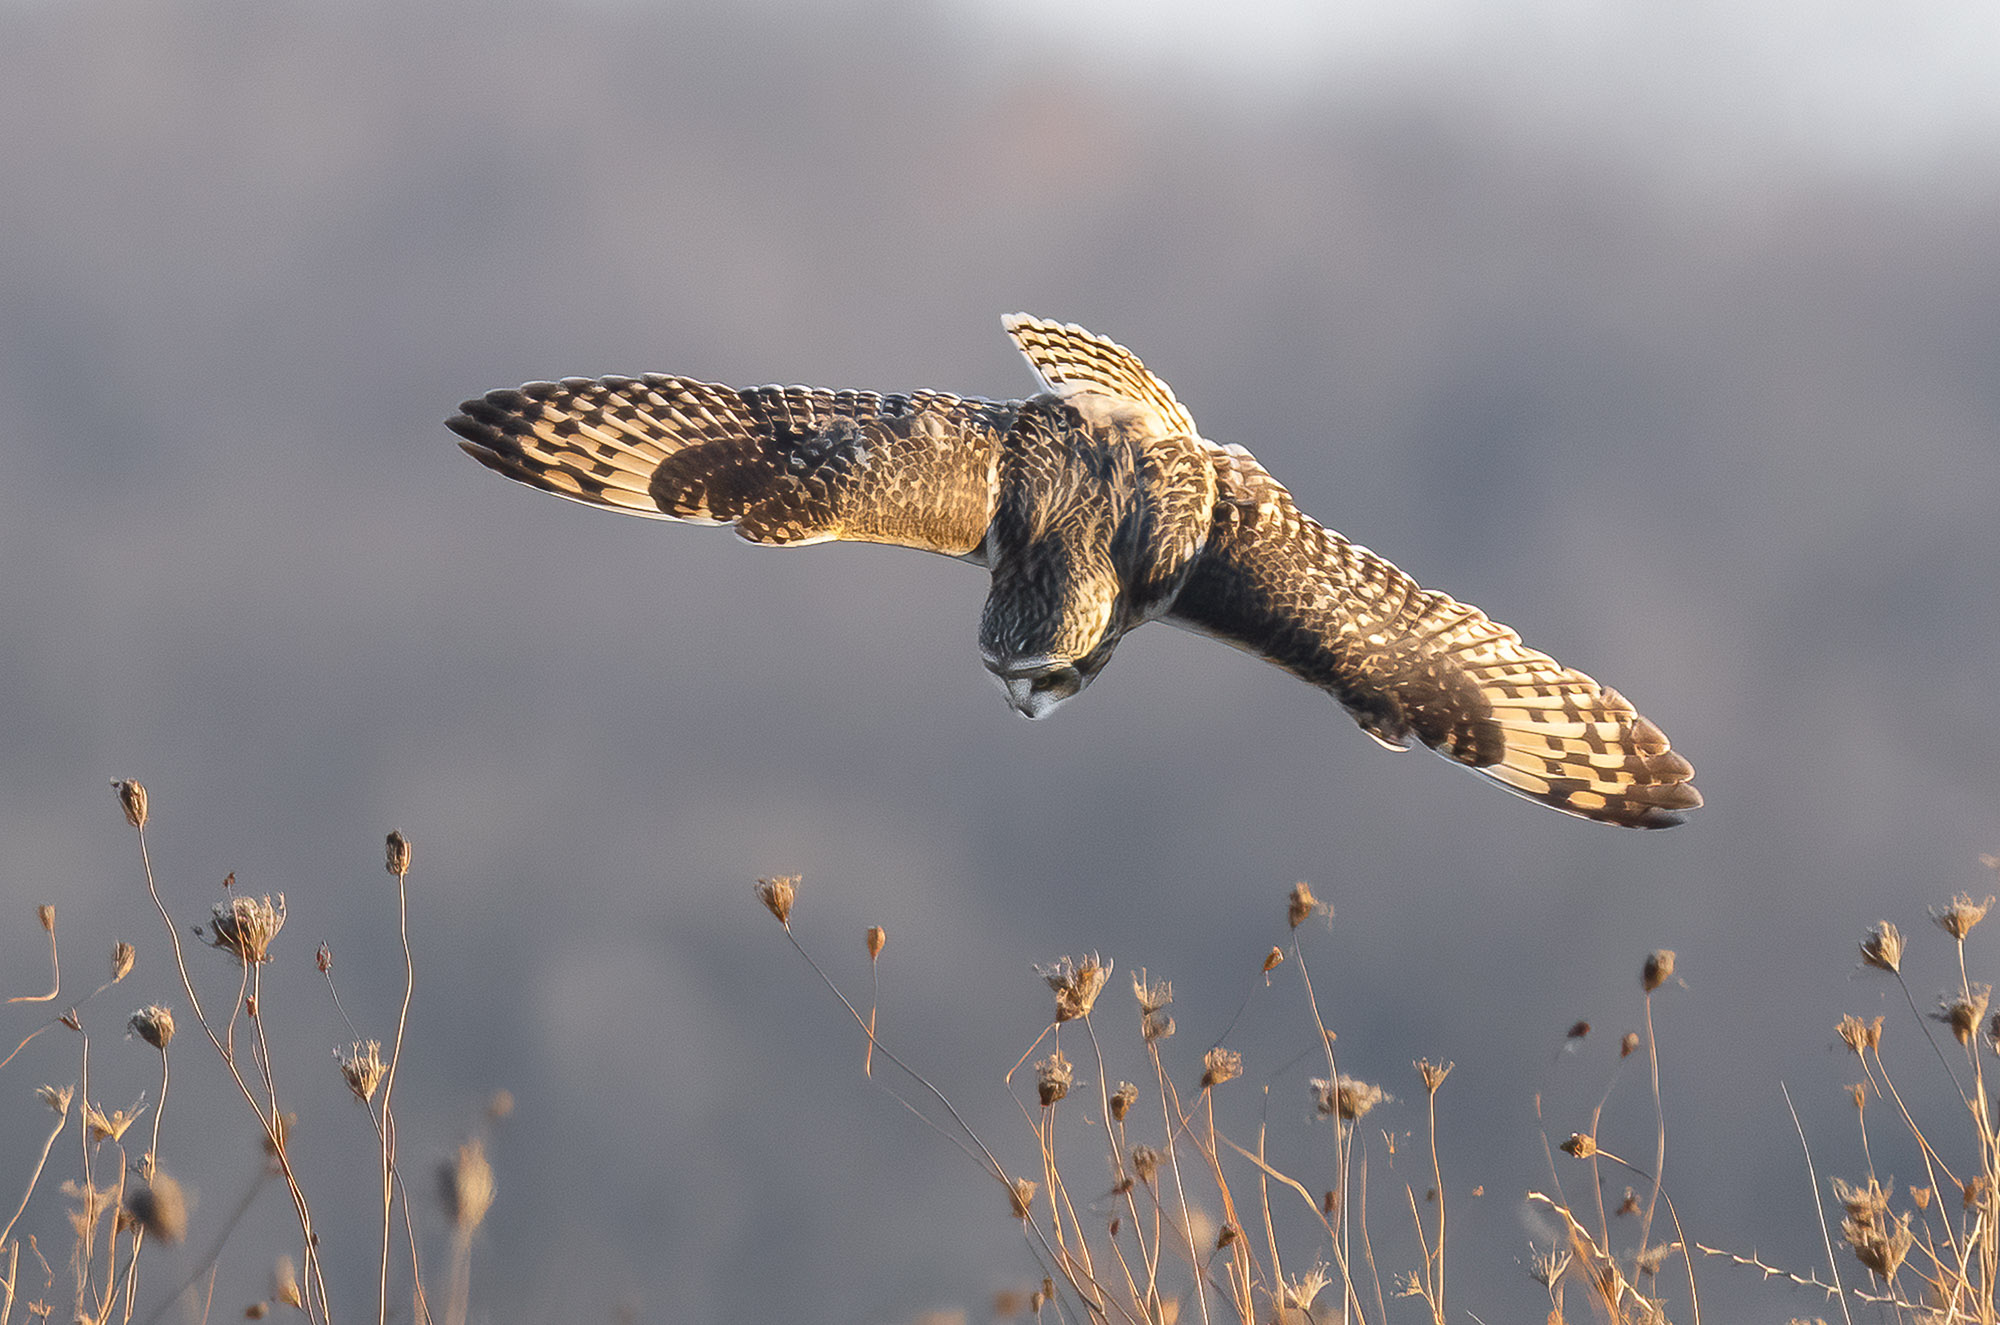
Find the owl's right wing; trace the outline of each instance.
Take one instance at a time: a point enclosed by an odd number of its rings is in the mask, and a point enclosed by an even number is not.
[[[1280,485],[1241,447],[1214,448],[1220,489],[1215,525],[1167,619],[1262,656],[1331,693],[1367,732],[1385,745],[1402,749],[1412,738],[1529,798],[1570,814],[1624,826],[1653,828],[1677,825],[1703,800],[1692,785],[1693,767],[1616,691],[1524,644],[1514,631],[1442,593],[1426,590],[1392,564],[1303,515]]]
[[[501,474],[566,498],[628,514],[734,526],[747,541],[784,545],[836,539],[896,544],[957,556],[978,550],[993,516],[1000,449],[1016,414],[1016,406],[925,391],[902,395],[778,386],[737,389],[681,377],[650,375],[531,383],[466,402],[448,423],[469,455]]]

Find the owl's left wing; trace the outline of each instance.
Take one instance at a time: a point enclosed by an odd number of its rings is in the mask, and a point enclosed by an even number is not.
[[[782,545],[841,540],[889,543],[958,556],[978,550],[993,516],[998,456],[1017,413],[1016,406],[926,391],[901,395],[778,386],[738,389],[682,377],[650,375],[532,383],[465,402],[448,424],[472,458],[510,478],[582,503],[646,517],[732,525],[748,541]]]
[[[1260,655],[1333,694],[1364,729],[1385,745],[1403,749],[1412,738],[1522,795],[1567,813],[1624,826],[1653,828],[1677,825],[1703,800],[1692,784],[1693,767],[1671,747],[1664,733],[1615,691],[1523,644],[1517,633],[1443,594],[1423,589],[1397,567],[1300,513],[1287,491],[1241,448],[1214,447],[1220,488],[1215,525],[1167,619]]]

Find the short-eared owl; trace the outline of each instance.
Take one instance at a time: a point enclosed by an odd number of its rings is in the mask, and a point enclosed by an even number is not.
[[[566,498],[628,514],[734,526],[742,539],[776,546],[839,539],[896,544],[941,553],[987,568],[992,580],[979,628],[980,653],[1014,709],[1042,718],[1093,681],[1124,634],[1154,618],[1204,633],[1269,660],[1333,695],[1371,737],[1394,749],[1414,739],[1528,797],[1570,814],[1631,827],[1671,827],[1701,802],[1690,764],[1618,693],[1534,650],[1479,610],[1419,586],[1390,563],[1310,519],[1246,449],[1207,441],[1169,388],[1124,347],[1074,326],[1014,314],[1003,323],[1044,387],[1026,400],[990,401],[925,390],[902,394],[773,386],[739,389],[662,374],[533,383],[466,402],[449,422],[468,454],[499,473]]]

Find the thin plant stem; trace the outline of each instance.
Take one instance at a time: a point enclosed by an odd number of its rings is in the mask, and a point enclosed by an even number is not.
[[[170,1083],[170,1074],[167,1047],[160,1048],[162,1067],[162,1081],[160,1095],[154,1111],[155,1115],[142,1175],[150,1182],[159,1171],[159,1140]],[[134,1227],[132,1250],[132,1264],[128,1271],[123,1318],[129,1323],[133,1313],[136,1291],[138,1258],[144,1242],[145,1230],[143,1224]]]
[[[232,1054],[215,1031],[194,990],[185,959],[178,930],[159,893],[143,826],[136,829],[148,891],[168,932],[177,970],[195,1017],[263,1127],[271,1149],[285,1179],[300,1224],[308,1285],[317,1290],[317,1302],[308,1297],[306,1311],[309,1321],[330,1321],[330,1310],[309,1207],[286,1154],[277,1118],[266,1118]]]
[[[1372,1241],[1366,1216],[1366,1205],[1368,1186],[1368,1153],[1363,1147],[1360,1162],[1360,1180],[1356,1187],[1357,1211],[1354,1223],[1358,1226],[1363,1245],[1364,1260],[1368,1267],[1376,1303],[1378,1321],[1386,1321],[1387,1315],[1379,1272],[1372,1248]]]
[[[391,1104],[401,1054],[404,1044],[414,984],[414,963],[409,939],[407,877],[405,873],[397,873],[399,930],[405,963],[405,985],[395,1039],[383,1085],[380,1163],[382,1190],[382,1220],[378,1314],[379,1325],[386,1325],[387,1315],[393,1189],[396,1165],[396,1129]]]
[[[1652,1096],[1656,1112],[1656,1155],[1650,1195],[1641,1223],[1639,1245],[1642,1249],[1650,1243],[1650,1229],[1662,1188],[1666,1140],[1666,1127],[1661,1090],[1657,1039],[1654,1026],[1652,996],[1650,990],[1644,996],[1644,1020]]]
[[[0,1246],[8,1245],[8,1239],[14,1227],[30,1200],[55,1144],[67,1124],[69,1109],[65,1108],[55,1127],[46,1139],[39,1157],[17,1209],[4,1227],[0,1227]],[[11,1292],[13,1281],[11,1269],[7,1284]]]
[[[1008,1181],[1004,1168],[942,1092],[878,1041],[877,1046],[883,1056],[918,1084],[925,1088],[947,1113],[965,1136],[978,1150],[984,1167],[1004,1184]],[[866,1020],[805,950],[786,923],[781,927],[795,949],[865,1032]]]
[[[174,1291],[161,1301],[145,1319],[141,1325],[153,1325],[205,1275],[210,1276],[212,1292],[213,1276],[227,1242],[248,1211],[273,1171],[268,1166],[261,1167],[257,1178],[246,1191],[203,1255],[190,1269],[187,1275]]]
[[[1446,1195],[1438,1152],[1435,1104],[1436,1088],[1427,1088],[1427,1125],[1430,1155],[1433,1169],[1434,1188],[1437,1194],[1438,1214],[1434,1263],[1427,1253],[1426,1263],[1434,1295],[1433,1312],[1440,1325],[1445,1318]]]
[[[60,974],[59,951],[52,908],[47,912],[48,922],[45,928],[49,939],[52,971],[52,988],[46,995],[26,995],[11,997],[5,1000],[6,1004],[45,1002],[52,1002],[59,997],[61,985]]]
[[[1156,1042],[1149,1042],[1147,1047],[1160,1085],[1165,1131],[1162,1145],[1167,1166],[1173,1177],[1180,1218],[1179,1222],[1191,1266],[1195,1268],[1194,1280],[1200,1317],[1205,1325],[1211,1325],[1204,1277],[1200,1272],[1200,1256],[1195,1246],[1187,1201],[1176,1152],[1175,1138],[1177,1133],[1175,1095],[1166,1073]]]

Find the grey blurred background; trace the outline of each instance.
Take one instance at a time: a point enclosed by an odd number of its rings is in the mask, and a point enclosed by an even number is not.
[[[474,1254],[476,1318],[905,1321],[939,1310],[985,1319],[992,1292],[1038,1279],[1000,1192],[860,1075],[860,1036],[750,898],[758,874],[805,874],[795,927],[850,990],[866,994],[863,926],[886,925],[881,1028],[1023,1170],[1033,1152],[1000,1080],[1049,1015],[1030,963],[1096,948],[1120,965],[1099,1017],[1117,1076],[1140,1071],[1126,969],[1175,980],[1182,1075],[1223,1032],[1248,1060],[1233,1106],[1245,1137],[1262,1110],[1308,1182],[1323,1183],[1327,1135],[1307,1123],[1312,1026],[1287,971],[1268,992],[1257,971],[1299,878],[1337,907],[1308,949],[1346,1069],[1398,1094],[1377,1131],[1422,1134],[1415,1056],[1457,1062],[1439,1101],[1455,1319],[1540,1319],[1521,1194],[1548,1181],[1534,1102],[1557,1138],[1583,1125],[1639,1012],[1641,957],[1677,948],[1683,980],[1659,995],[1670,1186],[1691,1237],[1805,1272],[1824,1261],[1785,1083],[1826,1173],[1862,1173],[1835,1018],[1902,1008],[1892,985],[1854,975],[1854,941],[1880,916],[1905,925],[1920,1000],[1947,978],[1947,945],[1922,908],[1994,884],[2000,635],[2000,26],[1987,6],[1408,4],[1170,6],[985,3],[85,3],[3,0],[0,29],[0,993],[36,992],[47,976],[32,903],[59,903],[69,988],[88,989],[113,938],[139,942],[139,971],[91,1008],[94,1095],[115,1106],[152,1087],[152,1055],[115,1034],[138,1001],[183,1003],[108,778],[147,782],[161,882],[184,927],[204,919],[225,872],[290,904],[265,999],[343,1319],[372,1313],[371,1136],[327,1056],[349,1038],[311,966],[320,940],[363,1035],[391,1033],[402,973],[382,834],[412,837],[417,991],[399,1098],[414,1189],[502,1086],[518,1104],[492,1141],[500,1195]],[[1162,627],[1127,640],[1101,684],[1046,724],[1014,718],[976,662],[981,575],[942,559],[854,545],[773,553],[715,531],[609,518],[503,483],[460,456],[441,422],[462,397],[534,377],[662,370],[714,379],[1021,395],[1030,381],[997,325],[1014,308],[1087,324],[1143,354],[1215,438],[1250,445],[1313,514],[1627,693],[1695,761],[1710,806],[1671,834],[1622,833],[1546,813],[1424,754],[1384,755],[1323,697],[1250,658]],[[193,1248],[219,1228],[259,1168],[249,1118],[185,1031],[161,1148],[198,1189]],[[43,1036],[0,1079],[0,1192],[18,1192],[45,1122],[31,1088],[76,1077],[75,1037]],[[222,1262],[217,1311],[256,1300],[291,1215],[270,1189]],[[1710,1318],[1782,1320],[1826,1305],[1711,1259],[1698,1266]],[[1905,1010],[1887,1049],[1942,1136],[1960,1116]],[[1654,1124],[1643,1076],[1627,1068],[1607,1109],[1606,1145],[1650,1160]],[[1385,1273],[1415,1265],[1399,1186],[1377,1134],[1376,1246]],[[1916,1154],[1879,1128],[1877,1170],[1920,1182]],[[191,955],[223,1002],[235,985],[220,955]],[[60,1246],[52,1194],[27,1219]]]

